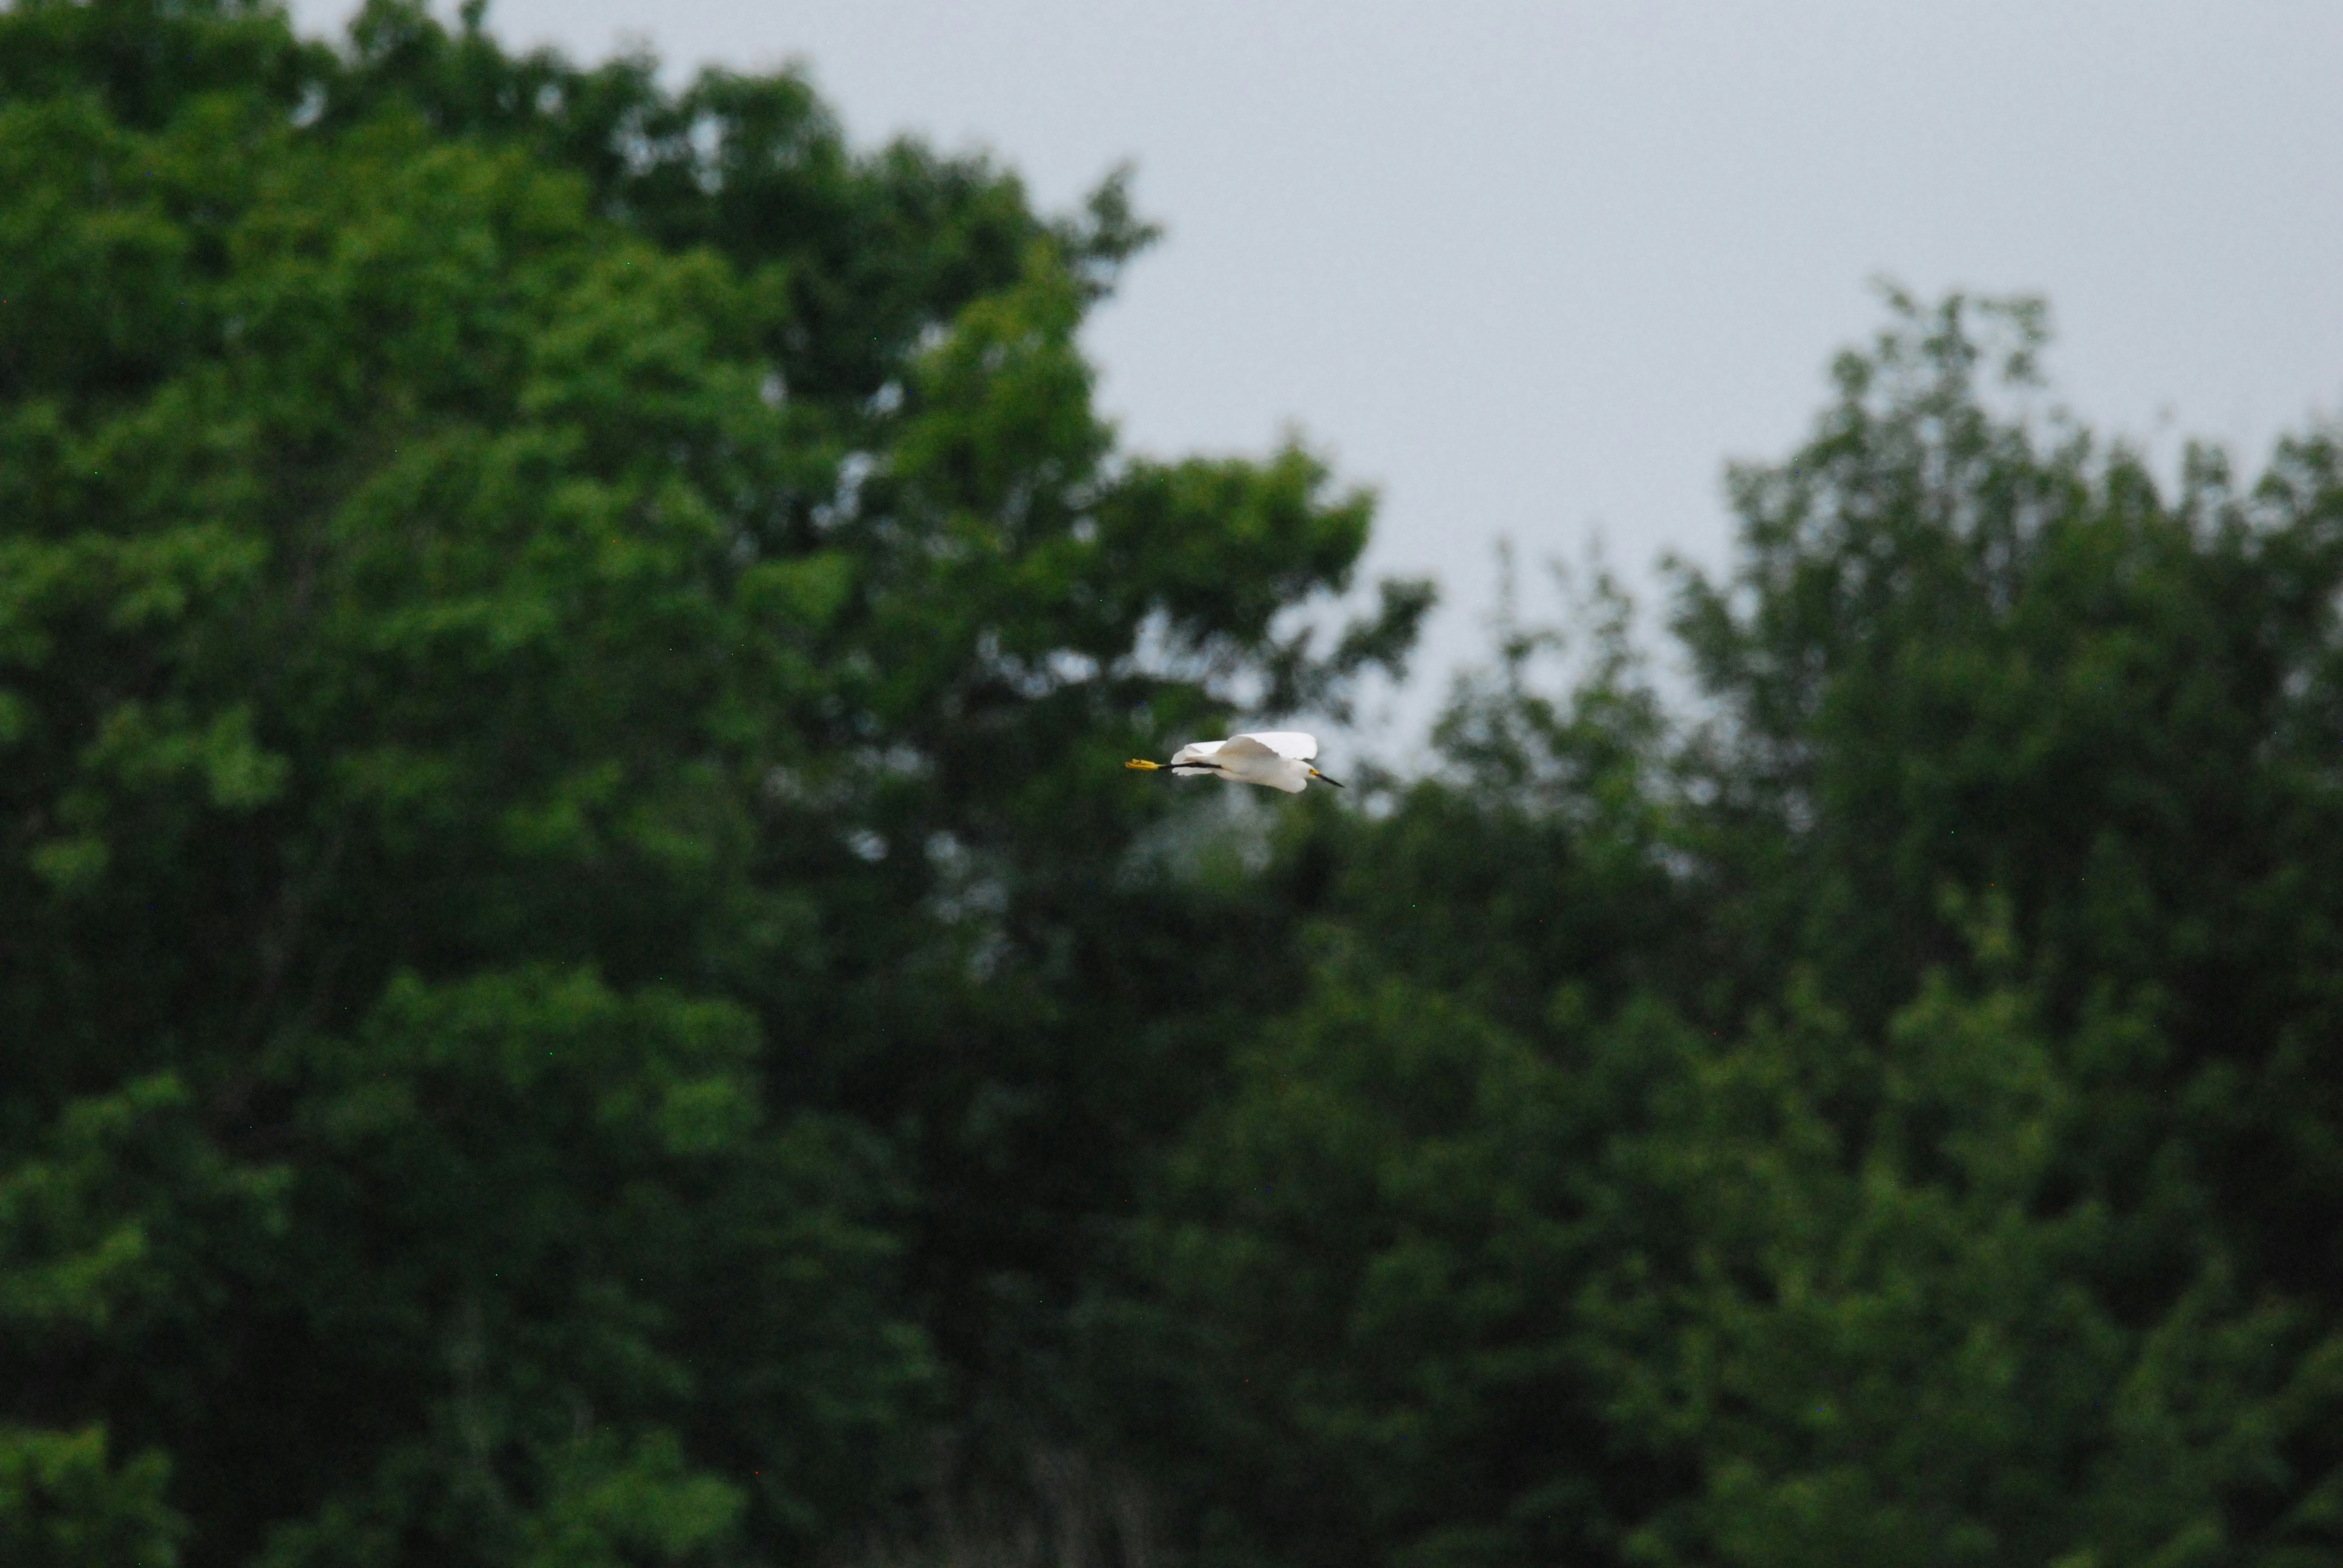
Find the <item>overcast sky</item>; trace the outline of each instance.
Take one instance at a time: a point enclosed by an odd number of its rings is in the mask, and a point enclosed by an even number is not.
[[[1384,498],[1371,569],[1437,573],[1450,601],[1426,648],[1420,692],[1482,648],[1494,540],[1509,536],[1525,559],[1577,555],[1598,528],[1614,562],[1641,582],[1663,549],[1722,566],[1732,538],[1717,481],[1725,458],[1782,454],[1818,408],[1828,356],[1883,319],[1867,280],[1886,274],[1917,289],[2046,295],[2057,335],[2048,368],[2063,400],[2091,423],[2168,453],[2182,434],[2220,438],[2256,458],[2276,435],[2343,406],[2343,4],[2334,0],[1771,0],[1745,3],[1318,0],[498,0],[488,25],[513,45],[553,42],[581,59],[645,41],[675,68],[806,64],[859,143],[911,130],[950,150],[984,146],[1022,172],[1041,205],[1065,207],[1117,161],[1136,163],[1140,205],[1169,230],[1088,331],[1105,407],[1139,449],[1262,451],[1289,425]],[[351,0],[295,0],[304,30],[339,34]]]

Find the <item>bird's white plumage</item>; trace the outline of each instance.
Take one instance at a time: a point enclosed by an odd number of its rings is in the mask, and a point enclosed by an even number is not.
[[[1191,742],[1181,747],[1172,757],[1169,766],[1176,770],[1183,765],[1212,759],[1225,743],[1222,741]]]
[[[1259,742],[1279,755],[1295,760],[1309,761],[1318,755],[1318,744],[1313,735],[1304,732],[1251,732],[1233,739],[1245,739]]]
[[[1316,738],[1304,732],[1258,732],[1235,735],[1222,740],[1192,742],[1181,747],[1166,765],[1172,772],[1185,776],[1211,774],[1233,781],[1277,789],[1288,792],[1302,792],[1313,776],[1323,778],[1307,764],[1318,752]]]

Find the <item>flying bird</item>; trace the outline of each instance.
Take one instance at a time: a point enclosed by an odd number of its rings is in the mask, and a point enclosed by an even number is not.
[[[1236,735],[1222,740],[1192,742],[1180,748],[1166,763],[1133,758],[1124,765],[1130,769],[1165,770],[1180,776],[1212,775],[1236,782],[1263,786],[1292,793],[1302,792],[1312,779],[1342,789],[1342,785],[1309,765],[1319,750],[1315,737],[1302,732],[1260,732]]]

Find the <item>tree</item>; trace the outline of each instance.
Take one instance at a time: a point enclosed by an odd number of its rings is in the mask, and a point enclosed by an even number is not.
[[[1150,964],[1191,936],[1115,867],[1163,800],[1131,791],[1110,763],[1211,712],[1246,671],[1316,691],[1403,646],[1425,594],[1393,589],[1382,619],[1322,658],[1279,618],[1349,578],[1369,514],[1306,455],[1151,465],[1114,454],[1074,333],[1144,231],[1111,180],[1079,221],[1042,221],[1009,175],[905,144],[858,156],[802,80],[711,75],[669,95],[643,59],[582,71],[395,3],[370,5],[341,54],[302,42],[266,6],[28,2],[0,21],[0,1037],[11,1042],[0,1154],[11,1482],[4,1528],[70,1530],[207,1562],[720,1560],[808,1548],[910,1483],[930,1423],[1041,1353],[1147,1129],[1181,1120],[1186,1030],[1140,1025],[1153,1009],[1209,1010],[1215,962]],[[1088,1049],[1100,1037],[1130,1043],[1111,1072]]]
[[[2199,450],[2167,502],[2137,457],[2029,409],[2038,311],[1892,300],[1889,330],[1835,367],[1839,399],[1786,462],[1735,473],[1745,532],[1728,580],[1682,572],[1676,625],[1704,687],[1704,719],[1670,720],[1598,592],[1584,665],[1554,698],[1528,675],[1544,634],[1512,635],[1497,678],[1463,689],[1442,729],[1445,772],[1396,788],[1381,820],[1309,823],[1271,870],[1322,926],[1312,993],[1240,1058],[1230,1097],[1200,1119],[1131,1236],[1127,1282],[1101,1297],[1099,1352],[1140,1444],[1184,1485],[1212,1562],[2308,1562],[2331,1552],[2338,1394],[2326,1173],[2338,1120],[2314,1061],[2330,1020],[2337,689],[2343,460],[2327,435],[2286,443],[2250,491]]]

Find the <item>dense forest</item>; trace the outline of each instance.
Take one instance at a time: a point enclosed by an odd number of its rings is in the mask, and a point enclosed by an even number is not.
[[[1288,800],[1121,769],[1228,722],[1343,715],[1362,678],[1401,672],[1431,587],[1355,581],[1373,505],[1300,445],[1246,457],[1141,458],[1095,413],[1079,327],[1152,234],[1112,177],[1076,214],[1038,214],[1012,171],[907,142],[858,148],[805,80],[512,53],[482,20],[377,0],[333,44],[251,0],[12,0],[0,6],[0,1563],[30,1565],[1193,1564],[1198,1568],[2330,1563],[2343,1538],[2343,435],[2308,427],[2250,475],[2197,447],[2176,479],[2057,410],[2040,381],[2045,319],[2030,303],[1886,297],[1876,339],[1839,357],[1805,442],[1728,475],[1738,544],[1720,574],[1681,566],[1649,627],[1600,572],[1580,574],[1553,624],[1508,623],[1448,702],[1425,765]]]

